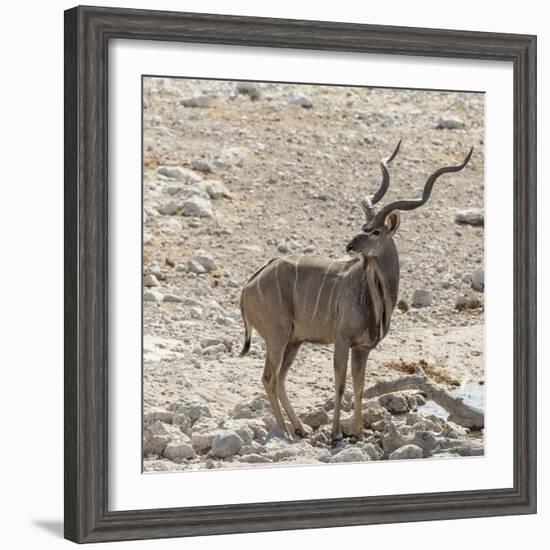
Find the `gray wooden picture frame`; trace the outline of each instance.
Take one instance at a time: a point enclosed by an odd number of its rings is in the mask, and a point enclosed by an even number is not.
[[[65,383],[65,537],[77,543],[326,527],[536,513],[536,36],[215,15],[88,7],[77,7],[65,12],[65,226]],[[514,280],[514,365],[513,488],[484,490],[160,509],[109,512],[108,507],[108,284],[108,44],[114,38],[376,53],[511,61],[514,73],[514,207],[513,234]]]

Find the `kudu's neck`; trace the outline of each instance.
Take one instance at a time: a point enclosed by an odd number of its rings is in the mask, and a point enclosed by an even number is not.
[[[362,265],[366,272],[367,269],[376,269],[379,276],[382,280],[384,288],[384,293],[394,308],[397,302],[399,289],[399,280],[400,276],[398,252],[394,242],[391,239],[376,258],[369,258],[363,257]]]

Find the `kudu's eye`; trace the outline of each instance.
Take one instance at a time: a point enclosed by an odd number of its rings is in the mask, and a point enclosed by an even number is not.
[[[372,233],[373,235],[378,236],[380,233],[380,231],[378,230],[374,230]]]

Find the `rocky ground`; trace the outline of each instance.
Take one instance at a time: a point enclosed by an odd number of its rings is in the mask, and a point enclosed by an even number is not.
[[[333,258],[345,256],[345,245],[364,223],[359,200],[379,187],[379,162],[403,138],[402,150],[390,166],[391,183],[386,200],[417,197],[428,175],[440,166],[460,162],[473,144],[475,153],[465,171],[439,178],[429,203],[417,211],[403,212],[396,239],[401,265],[400,308],[395,311],[389,336],[370,354],[366,386],[405,375],[421,362],[427,374],[448,390],[483,408],[484,356],[483,267],[483,179],[484,99],[482,94],[206,81],[148,78],[144,80],[144,236],[143,257],[144,307],[144,471],[263,465],[473,455],[483,453],[483,435],[458,426],[416,390],[366,400],[364,411],[366,441],[355,444],[349,440],[334,448],[328,440],[332,408],[333,382],[330,346],[303,345],[287,379],[289,400],[313,432],[302,441],[289,441],[272,429],[270,410],[262,387],[263,343],[255,333],[249,356],[238,359],[244,333],[238,303],[240,289],[250,275],[269,258],[289,254],[315,254]],[[345,400],[345,411],[352,407],[349,392]]]

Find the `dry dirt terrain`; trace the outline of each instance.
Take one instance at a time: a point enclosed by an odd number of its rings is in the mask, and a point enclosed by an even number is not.
[[[256,84],[147,77],[144,81],[143,142],[144,168],[143,322],[144,340],[144,471],[159,471],[242,466],[471,455],[483,453],[482,438],[447,420],[447,415],[418,391],[399,392],[366,401],[364,413],[366,441],[357,444],[347,438],[335,448],[328,441],[333,399],[332,347],[304,344],[288,376],[287,391],[294,408],[312,429],[305,440],[289,440],[272,428],[271,414],[261,382],[264,346],[255,332],[249,356],[238,359],[244,336],[239,307],[239,291],[254,271],[272,257],[294,254],[313,254],[333,258],[345,257],[345,246],[365,221],[359,200],[377,189],[381,179],[379,163],[403,139],[400,153],[390,166],[391,184],[383,203],[399,198],[417,198],[429,173],[446,164],[459,164],[474,145],[472,160],[462,172],[441,176],[428,203],[418,210],[403,213],[395,240],[401,258],[400,308],[395,310],[389,335],[369,356],[366,386],[404,376],[421,363],[431,379],[483,409],[484,353],[483,273],[484,251],[483,206],[484,99],[483,94],[274,84]],[[349,392],[343,405],[350,411]]]

